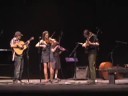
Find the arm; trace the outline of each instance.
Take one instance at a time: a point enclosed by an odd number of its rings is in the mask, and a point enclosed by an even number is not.
[[[86,48],[86,47],[90,45],[87,43],[87,40],[86,42],[82,44],[82,47]]]
[[[43,40],[41,40],[34,46],[37,47],[41,47],[46,48],[46,45]]]
[[[99,41],[96,35],[94,35],[94,39],[93,42],[89,41],[89,45],[94,46],[99,46],[99,44],[100,46]]]
[[[95,46],[99,46],[99,42],[89,42],[89,45]]]
[[[18,43],[14,42],[14,39],[12,39],[10,43],[10,47],[13,48],[14,48],[18,47]]]
[[[60,46],[58,45],[51,49],[51,51],[53,52],[57,51],[55,50]]]
[[[92,42],[88,41],[90,42],[85,42],[82,46],[82,47],[86,47],[85,48],[89,46],[99,46],[100,45],[99,42]]]
[[[16,48],[18,46],[17,42],[16,44],[11,44],[11,46],[10,44],[11,48]]]
[[[92,43],[89,39],[87,40],[86,41],[82,46],[86,48],[86,47],[91,46],[99,46],[100,45],[97,37],[94,35],[93,37],[94,39]]]

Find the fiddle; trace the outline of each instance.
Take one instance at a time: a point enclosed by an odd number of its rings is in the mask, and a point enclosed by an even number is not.
[[[61,45],[57,42],[58,43],[54,43],[54,45],[52,46],[54,46],[60,50],[62,51],[66,51],[66,49],[64,47],[60,46]]]
[[[52,38],[47,38],[49,39],[45,39],[45,42],[48,44],[50,44],[54,45],[59,44],[56,40]]]

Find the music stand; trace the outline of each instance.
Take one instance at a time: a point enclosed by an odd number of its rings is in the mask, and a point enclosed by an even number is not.
[[[71,57],[67,57],[65,58],[66,62],[78,62],[78,58]]]
[[[74,79],[76,79],[76,64],[78,61],[78,59],[76,55],[76,49],[78,48],[79,44],[76,44],[76,45],[73,50],[69,56],[70,57],[67,57],[65,58],[66,62],[73,62],[75,67],[74,70]],[[74,55],[73,56],[73,57],[70,56]]]

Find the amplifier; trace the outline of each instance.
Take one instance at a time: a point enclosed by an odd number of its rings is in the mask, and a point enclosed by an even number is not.
[[[89,72],[88,67],[89,66],[78,66],[80,67],[76,67],[76,78],[74,79],[88,79],[89,75],[87,74],[89,74],[88,70]]]

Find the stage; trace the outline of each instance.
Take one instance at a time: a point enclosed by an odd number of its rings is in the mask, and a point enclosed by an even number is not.
[[[96,95],[106,95],[106,94],[110,95],[112,92],[112,94],[124,96],[128,91],[128,78],[124,78],[124,79],[115,80],[115,84],[109,84],[109,82],[108,80],[96,79],[96,84],[88,84],[88,80],[84,80],[68,79],[63,79],[57,83],[55,79],[53,82],[54,83],[44,83],[44,79],[40,80],[41,79],[28,79],[30,80],[24,79],[23,82],[25,83],[19,84],[13,84],[12,80],[10,79],[4,79],[0,80],[0,90],[1,94],[8,95],[26,95],[26,96],[31,95],[44,95],[42,94],[49,95],[58,95],[65,96],[71,94],[71,95],[75,95],[80,93],[81,94]]]

